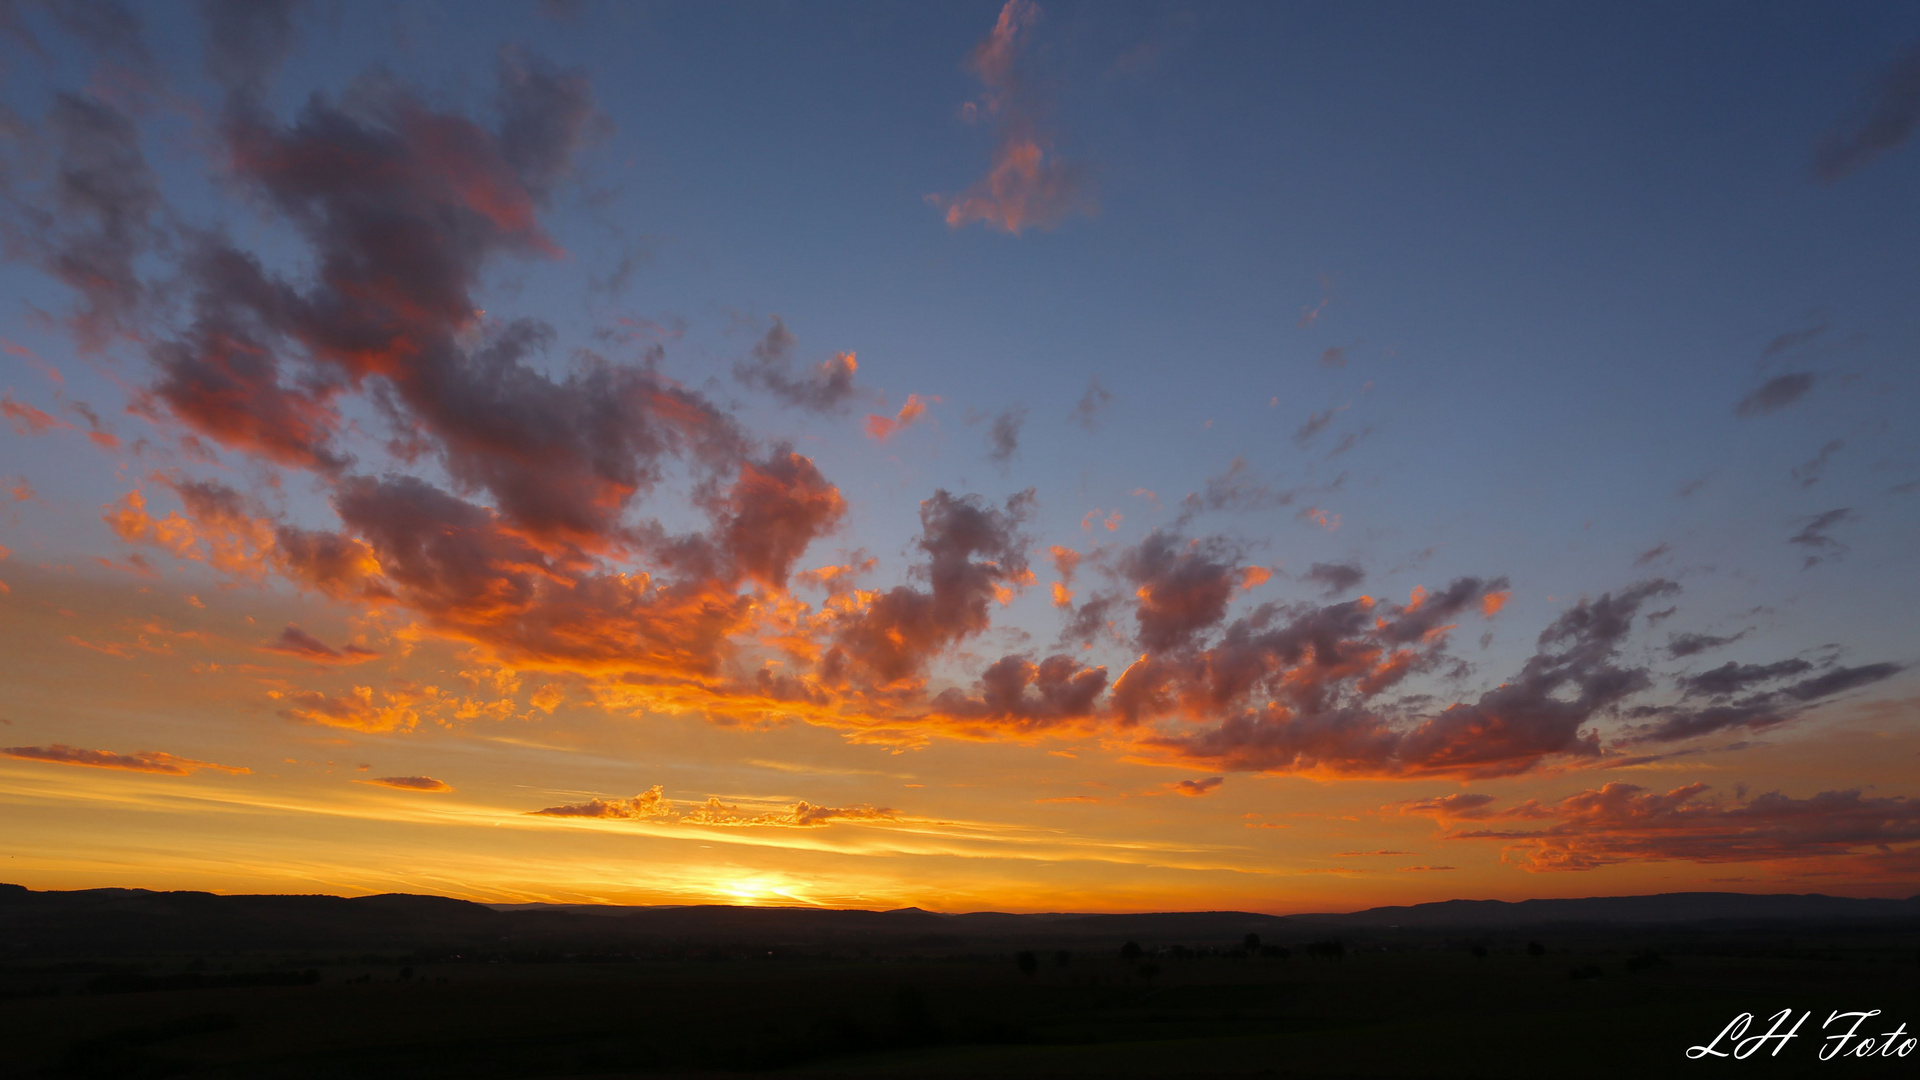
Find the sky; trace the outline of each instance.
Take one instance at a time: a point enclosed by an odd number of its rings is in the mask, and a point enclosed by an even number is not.
[[[734,903],[1020,911],[1336,911],[1428,901],[1717,890],[1907,896],[1920,890],[1920,269],[1920,10],[1909,4],[1484,5],[999,3],[889,4],[2,2],[0,37],[0,879],[37,888],[440,894],[493,902]]]

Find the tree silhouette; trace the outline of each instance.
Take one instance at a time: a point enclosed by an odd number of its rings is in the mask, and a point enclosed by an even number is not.
[[[1546,947],[1538,941],[1530,941],[1526,947],[1527,954],[1537,961],[1546,954]]]
[[[1038,956],[1032,951],[1023,950],[1017,954],[1016,961],[1020,971],[1025,976],[1031,978],[1036,972],[1039,966]]]
[[[1119,955],[1125,961],[1131,962],[1139,959],[1143,952],[1141,947],[1136,941],[1127,941],[1120,949]]]
[[[1261,939],[1258,933],[1249,932],[1244,939],[1244,949],[1250,955],[1258,955],[1261,948]]]

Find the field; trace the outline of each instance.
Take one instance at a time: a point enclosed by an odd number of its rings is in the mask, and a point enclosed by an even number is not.
[[[1883,1009],[1862,1033],[1920,1024],[1920,935],[1895,929],[1822,930],[1805,926],[1773,929],[1598,928],[1483,933],[1378,931],[1348,936],[1337,957],[1325,940],[1144,942],[1137,957],[1078,938],[1056,949],[1036,938],[1013,947],[937,938],[872,947],[732,944],[621,951],[361,954],[203,950],[193,955],[21,958],[0,970],[0,1036],[6,1077],[492,1077],[761,1075],[822,1077],[1015,1076],[1576,1077],[1920,1073],[1920,1058],[1816,1061],[1831,1010]],[[1737,1013],[1814,1012],[1779,1056],[1689,1062],[1685,1048],[1710,1041]]]

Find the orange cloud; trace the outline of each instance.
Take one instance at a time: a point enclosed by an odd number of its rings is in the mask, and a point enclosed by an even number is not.
[[[25,760],[170,775],[187,775],[198,770],[210,770],[235,774],[248,774],[250,769],[179,757],[164,752],[148,751],[131,754],[120,754],[102,750],[82,749],[56,743],[49,746],[23,746],[0,748],[0,755]]]
[[[0,396],[0,415],[4,415],[12,423],[15,433],[24,436],[33,436],[56,430],[71,430],[73,425],[25,403],[15,401],[10,395]]]
[[[927,413],[930,401],[939,401],[938,397],[927,399],[918,394],[910,393],[905,403],[893,418],[870,413],[865,419],[865,432],[869,438],[884,442],[915,422]]]
[[[962,116],[970,122],[985,117],[994,127],[995,144],[989,173],[956,197],[930,196],[928,201],[942,209],[948,226],[956,229],[977,221],[1014,236],[1031,227],[1052,228],[1071,213],[1095,213],[1096,204],[1084,173],[1057,155],[1046,119],[1048,105],[1022,75],[1018,56],[1041,10],[1029,0],[1007,0],[990,34],[975,47],[968,64],[986,89],[981,99],[964,106]]]

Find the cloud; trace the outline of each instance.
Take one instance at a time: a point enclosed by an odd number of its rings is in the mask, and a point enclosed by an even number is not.
[[[1097,377],[1090,377],[1086,390],[1070,414],[1070,419],[1089,431],[1097,429],[1099,415],[1109,406],[1113,399],[1113,394],[1103,387]]]
[[[896,416],[890,417],[870,413],[866,418],[864,429],[867,436],[877,441],[884,442],[925,416],[931,401],[938,401],[938,398],[927,399],[911,392]]]
[[[294,624],[288,624],[276,640],[263,648],[272,651],[322,662],[337,663],[358,663],[377,658],[380,654],[353,644],[337,649],[315,638]]]
[[[1183,527],[1203,512],[1256,512],[1291,505],[1305,488],[1276,489],[1258,476],[1242,457],[1236,455],[1225,472],[1208,478],[1202,491],[1190,493],[1181,501],[1181,513],[1174,523],[1176,527]]]
[[[1099,697],[1106,689],[1109,675],[1104,667],[1083,667],[1072,656],[1052,655],[1036,664],[1025,656],[1007,655],[987,668],[980,678],[978,697],[956,689],[944,690],[932,703],[933,713],[966,726],[982,726],[1000,729],[1043,730],[1094,717]]]
[[[1920,42],[1909,45],[1875,80],[1871,97],[1850,121],[1834,126],[1818,140],[1813,156],[1813,173],[1818,180],[1831,184],[1853,173],[1883,153],[1906,141],[1920,122]]]
[[[1410,674],[1443,664],[1445,638],[1454,620],[1480,607],[1485,597],[1505,589],[1505,581],[1464,578],[1431,596],[1417,591],[1406,605],[1389,609],[1368,598],[1330,606],[1283,609],[1268,604],[1228,627],[1216,645],[1185,657],[1144,657],[1119,678],[1114,698],[1142,717],[1171,711],[1204,728],[1154,736],[1144,740],[1183,760],[1232,770],[1360,775],[1498,776],[1524,772],[1550,757],[1591,757],[1600,754],[1599,736],[1582,727],[1651,682],[1645,671],[1619,666],[1616,657],[1643,603],[1678,588],[1659,579],[1575,605],[1541,633],[1537,653],[1514,675],[1473,702],[1455,704],[1407,723],[1377,698]]]
[[[8,394],[0,397],[0,414],[7,418],[16,434],[25,437],[37,436],[55,430],[73,430],[73,425],[26,403],[16,401]]]
[[[357,783],[380,786],[401,790],[428,793],[450,793],[456,789],[435,778],[423,776],[396,776],[392,777],[371,778],[353,781]]]
[[[861,606],[839,613],[832,626],[833,645],[825,662],[829,677],[851,668],[885,684],[915,676],[933,656],[957,641],[982,633],[990,623],[989,604],[1034,579],[1026,557],[1028,542],[1021,530],[1032,509],[1032,490],[1011,497],[1002,508],[995,508],[974,496],[955,497],[942,489],[920,504],[922,532],[917,545],[928,558],[913,573],[929,582],[926,590],[903,584],[885,592],[860,594]]]
[[[853,383],[858,364],[854,352],[838,353],[807,369],[798,376],[792,375],[792,355],[797,339],[776,314],[768,331],[752,348],[747,359],[733,366],[732,376],[744,385],[756,386],[767,391],[783,404],[826,414],[843,412],[851,401],[860,394]]]
[[[1803,564],[1803,569],[1808,569],[1827,559],[1837,558],[1848,550],[1844,544],[1827,535],[1826,531],[1838,525],[1858,518],[1849,508],[1839,508],[1803,519],[1805,523],[1800,532],[1789,538],[1787,542],[1807,549],[1809,553]]]
[[[1407,803],[1405,813],[1429,813],[1445,825],[1455,821],[1551,820],[1556,823],[1540,829],[1454,829],[1446,835],[1453,840],[1506,840],[1509,854],[1531,871],[1586,870],[1625,862],[1684,861],[1698,863],[1761,862],[1842,857],[1861,849],[1887,850],[1888,845],[1920,840],[1920,799],[1863,796],[1859,790],[1828,791],[1800,800],[1773,791],[1739,803],[1706,798],[1710,786],[1698,782],[1660,793],[1632,784],[1616,782],[1577,793],[1550,805],[1530,802],[1496,812],[1486,808],[1492,797],[1471,796],[1481,801],[1467,815],[1453,814],[1445,807]]]
[[[263,93],[268,80],[293,49],[295,33],[292,15],[299,6],[299,0],[201,0],[200,10],[206,26],[205,63],[208,76],[232,93]]]
[[[1097,206],[1085,171],[1061,158],[1055,149],[1048,103],[1022,71],[1020,55],[1041,10],[1029,0],[1007,0],[991,33],[974,48],[967,65],[985,86],[982,98],[963,107],[962,115],[969,120],[985,120],[992,128],[995,143],[989,173],[958,196],[930,196],[929,201],[943,211],[947,225],[956,229],[974,222],[1017,236],[1027,228],[1051,229],[1073,213],[1095,213]]]
[[[1834,439],[1824,444],[1814,458],[1792,468],[1791,475],[1804,488],[1812,486],[1820,480],[1825,469],[1833,455],[1846,447],[1844,440]]]
[[[1215,776],[1199,780],[1189,779],[1178,781],[1172,789],[1179,794],[1191,797],[1198,797],[1210,794],[1224,784],[1224,777]]]
[[[1772,413],[1788,406],[1803,398],[1814,385],[1815,375],[1803,372],[1796,372],[1780,375],[1770,379],[1735,405],[1735,416],[1745,417]]]
[[[1365,579],[1365,571],[1356,564],[1332,564],[1315,562],[1311,565],[1307,573],[1302,576],[1302,580],[1324,586],[1326,595],[1330,596],[1349,590]]]
[[[1904,670],[1904,666],[1885,662],[1854,666],[1829,666],[1823,670],[1804,660],[1791,659],[1760,665],[1730,663],[1678,681],[1686,693],[1712,699],[1705,707],[1691,707],[1682,703],[1633,709],[1634,718],[1658,722],[1641,725],[1631,742],[1677,741],[1737,727],[1758,731],[1795,720],[1805,709],[1847,692],[1889,679]],[[1765,691],[1751,692],[1757,687],[1804,675],[1794,682]]]
[[[1667,648],[1668,654],[1675,659],[1688,657],[1735,642],[1745,637],[1747,632],[1743,630],[1731,636],[1718,636],[1687,632],[1671,634]]]
[[[989,430],[990,460],[1003,466],[1009,463],[1018,450],[1020,430],[1027,413],[1026,408],[1010,407],[995,417]]]
[[[1673,551],[1671,545],[1666,542],[1662,542],[1654,547],[1643,552],[1635,558],[1633,565],[1637,567],[1647,566]]]
[[[647,791],[628,799],[605,800],[594,798],[585,803],[556,806],[530,812],[536,815],[636,820],[675,819],[672,800],[664,799],[662,785],[655,785]]]
[[[147,751],[130,754],[120,754],[102,750],[82,749],[56,743],[48,746],[21,746],[0,748],[0,755],[25,760],[170,775],[186,775],[199,770],[210,770],[235,774],[249,774],[250,769],[179,757],[159,751]]]
[[[1823,335],[1830,327],[1830,323],[1824,320],[1815,324],[1799,329],[1782,332],[1771,339],[1763,349],[1761,354],[1763,358],[1769,359],[1795,349]]]
[[[48,158],[50,183],[44,191],[10,191],[18,219],[7,225],[9,248],[73,290],[81,304],[67,322],[84,352],[100,351],[115,337],[130,334],[148,291],[137,272],[138,261],[160,244],[163,206],[156,179],[142,152],[138,128],[124,112],[93,94],[56,94],[45,118],[44,130],[28,143],[29,153]],[[64,5],[53,10],[77,20],[68,27],[92,26],[97,32],[81,36],[136,42],[139,27],[119,5]]]
[[[891,821],[898,815],[891,809],[863,804],[845,807],[816,806],[803,800],[781,810],[757,814],[742,813],[738,807],[723,804],[716,798],[710,797],[706,803],[681,816],[678,820],[685,824],[727,827],[748,827],[752,826],[809,828],[822,827],[833,821]]]
[[[1319,359],[1320,366],[1327,368],[1342,368],[1346,366],[1348,359],[1346,349],[1339,346],[1331,346],[1323,351]]]

